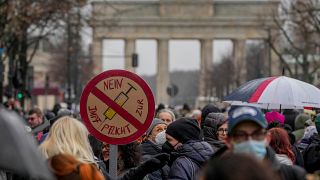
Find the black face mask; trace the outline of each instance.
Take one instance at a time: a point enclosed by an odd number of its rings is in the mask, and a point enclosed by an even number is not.
[[[162,151],[169,154],[173,151],[174,151],[174,146],[172,145],[167,141],[162,145]]]

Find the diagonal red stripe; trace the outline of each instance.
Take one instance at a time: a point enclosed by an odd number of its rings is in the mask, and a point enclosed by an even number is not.
[[[266,88],[274,79],[279,78],[277,77],[273,77],[269,78],[262,82],[254,92],[250,98],[248,102],[250,103],[254,103],[258,101],[263,92]]]
[[[134,117],[120,106],[107,96],[97,88],[95,87],[93,87],[91,91],[91,93],[101,100],[104,103],[111,108],[127,121],[131,124],[137,129],[143,128],[143,124]]]

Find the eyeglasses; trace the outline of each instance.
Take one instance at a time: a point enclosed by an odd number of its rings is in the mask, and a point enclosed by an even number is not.
[[[251,136],[251,139],[255,140],[260,141],[264,139],[267,133],[268,132],[262,129],[260,129],[255,131],[250,134],[243,131],[238,131],[231,134],[232,138],[236,141],[239,142],[247,141]]]
[[[227,128],[223,129],[225,128],[220,128],[216,131],[220,134],[224,134],[223,133],[227,134],[228,130]]]

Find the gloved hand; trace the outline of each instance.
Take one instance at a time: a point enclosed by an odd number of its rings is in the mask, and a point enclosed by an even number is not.
[[[152,172],[161,168],[168,163],[170,157],[169,154],[165,153],[161,153],[157,155],[156,155],[150,159],[146,161],[139,166],[141,166],[143,167],[146,172],[147,170],[147,174],[152,173]]]
[[[148,174],[161,168],[165,165],[166,165],[169,160],[170,157],[169,154],[163,153],[161,153],[149,159],[144,162],[139,166],[135,168],[132,168],[126,172],[123,176],[118,178],[118,180],[141,180]]]

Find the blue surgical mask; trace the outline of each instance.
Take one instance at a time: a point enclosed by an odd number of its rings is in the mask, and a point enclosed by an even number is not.
[[[253,140],[249,140],[244,142],[238,143],[233,143],[233,152],[236,153],[241,153],[254,154],[257,158],[261,160],[265,157],[266,153],[266,144],[265,140],[259,141]]]

